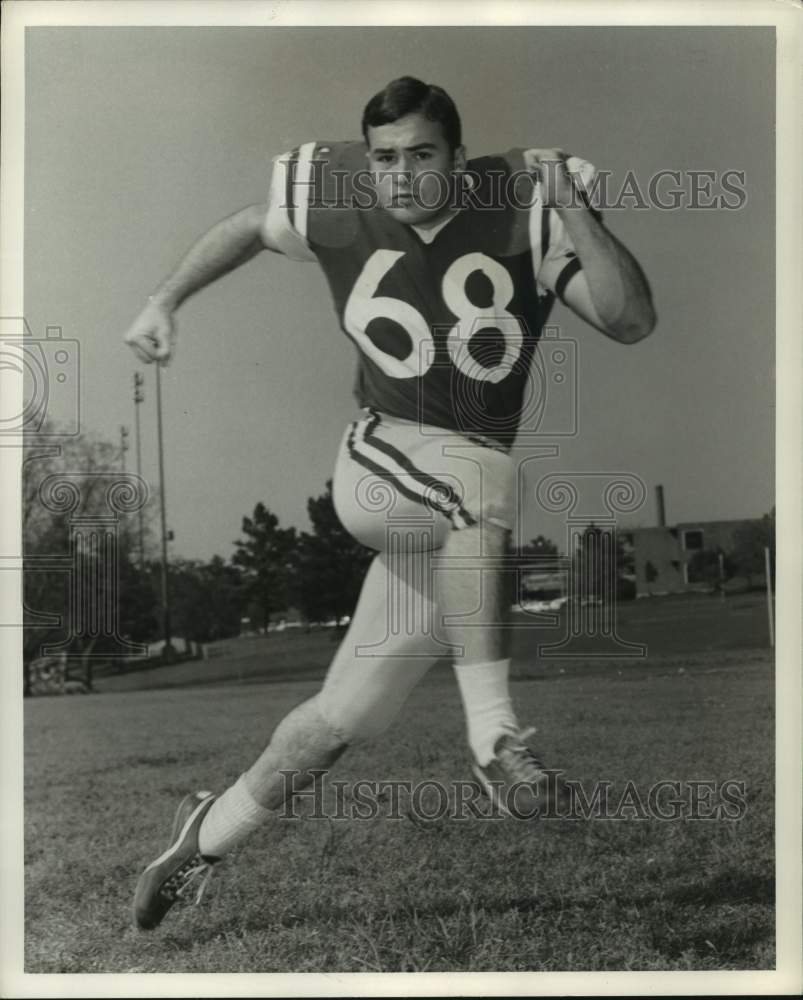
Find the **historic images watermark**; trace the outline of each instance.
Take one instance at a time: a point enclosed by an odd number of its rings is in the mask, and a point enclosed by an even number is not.
[[[355,656],[403,655],[415,658],[462,655],[448,641],[448,623],[438,607],[439,579],[450,572],[474,575],[478,603],[471,613],[459,619],[464,627],[515,630],[539,625],[549,641],[540,643],[537,654],[558,659],[598,659],[645,658],[647,645],[623,638],[618,629],[618,581],[621,570],[618,517],[642,509],[647,497],[647,485],[634,473],[596,470],[542,474],[534,489],[525,481],[525,471],[559,454],[557,446],[542,446],[517,463],[512,504],[512,550],[492,556],[482,551],[451,556],[444,553],[441,508],[447,502],[457,509],[467,496],[487,513],[499,495],[499,485],[471,448],[455,449],[430,472],[446,493],[437,504],[411,474],[401,470],[396,477],[411,495],[417,489],[423,502],[409,504],[388,482],[369,474],[356,484],[355,504],[365,519],[375,522],[373,530],[387,561],[387,615],[376,623],[376,638],[355,648]],[[495,600],[487,598],[501,575],[517,610],[523,575],[538,568],[539,557],[523,560],[514,548],[524,540],[523,515],[535,505],[540,510],[563,515],[566,528],[565,555],[544,557],[539,560],[560,583],[562,596],[556,608],[563,613],[500,617]],[[419,651],[402,650],[402,643],[418,635],[429,636],[429,645]]]
[[[5,610],[0,627],[25,628],[25,662],[36,663],[63,691],[65,660],[102,660],[146,654],[145,645],[129,641],[122,632],[120,603],[121,539],[129,516],[142,510],[149,497],[149,486],[141,476],[86,461],[82,435],[80,341],[65,337],[61,326],[46,326],[45,337],[35,336],[24,317],[1,317],[0,328],[0,447],[21,450],[22,518],[27,551],[0,552],[0,570],[25,575],[21,607]]]
[[[559,770],[545,769],[543,786],[535,797],[530,783],[522,782],[506,786],[491,782],[492,800],[475,780],[360,779],[353,781],[330,779],[328,770],[281,770],[284,786],[285,802],[278,816],[283,819],[372,820],[379,818],[425,822],[515,819],[521,821],[541,820],[672,821],[739,821],[747,812],[747,790],[745,781],[733,778],[683,779],[665,778],[643,787],[630,780],[622,785],[604,779],[590,783],[564,778]]]
[[[744,208],[748,200],[746,170],[732,168],[725,170],[663,168],[642,179],[631,169],[620,175],[610,170],[592,168],[587,171],[571,171],[574,183],[571,195],[561,208],[588,207],[600,212],[655,209],[661,211],[693,210],[736,211]],[[396,188],[418,208],[431,211],[439,207],[447,207],[452,210],[498,211],[508,208],[523,210],[531,208],[538,196],[540,179],[549,184],[549,175],[557,170],[562,161],[549,159],[539,165],[540,176],[529,167],[514,170],[489,167],[481,173],[471,169],[446,174],[426,169],[417,172],[389,169]],[[379,172],[367,169],[351,170],[332,167],[327,159],[312,159],[301,167],[297,160],[288,161],[285,209],[290,209],[303,200],[309,209],[370,210],[381,206],[382,199],[377,189]]]
[[[47,326],[45,338],[35,337],[23,317],[0,317],[0,437],[13,438],[34,435],[53,438],[72,437],[80,433],[80,346],[77,340],[64,337],[61,326]]]

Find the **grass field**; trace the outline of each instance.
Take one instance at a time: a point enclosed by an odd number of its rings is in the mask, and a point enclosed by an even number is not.
[[[193,788],[221,789],[247,767],[285,711],[317,690],[316,678],[334,648],[327,633],[273,638],[229,658],[104,679],[101,694],[74,698],[45,697],[26,701],[26,969],[30,972],[170,972],[770,969],[774,966],[773,752],[773,673],[757,603],[652,602],[633,610],[622,634],[649,643],[648,659],[535,661],[538,628],[517,631],[514,693],[521,720],[536,723],[546,760],[587,784],[608,779],[618,791],[630,780],[642,794],[657,781],[744,781],[746,808],[742,819],[614,819],[518,821],[444,818],[425,821],[403,806],[398,820],[387,810],[367,821],[325,818],[275,819],[221,864],[201,905],[176,908],[158,931],[143,935],[131,927],[130,902],[140,869],[164,847],[177,799]],[[450,670],[439,667],[423,682],[385,738],[345,755],[334,776],[351,784],[361,778],[448,781],[469,776],[456,688]],[[285,679],[298,661],[305,664],[298,681]]]
[[[187,661],[168,667],[145,664],[129,673],[100,676],[94,684],[99,692],[116,692],[226,682],[317,680],[323,677],[338,640],[333,630],[306,632],[302,629],[292,629],[265,637],[245,638],[218,644],[214,652],[223,653],[206,660]],[[764,598],[760,595],[745,595],[722,602],[709,596],[645,600],[622,604],[617,615],[617,633],[627,642],[646,645],[648,656],[689,655],[718,651],[768,647],[768,631]],[[568,630],[565,611],[550,624],[543,615],[518,614],[513,616],[514,636],[513,674],[522,677],[538,678],[565,670],[573,675],[596,668],[600,644],[587,640],[585,655],[568,661],[539,654],[539,647],[557,643]],[[644,658],[627,656],[616,669],[643,667]]]

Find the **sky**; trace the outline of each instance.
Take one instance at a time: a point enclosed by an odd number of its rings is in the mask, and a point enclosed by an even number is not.
[[[557,306],[550,319],[577,354],[578,429],[552,460],[527,464],[523,535],[547,534],[563,548],[566,526],[559,516],[542,511],[535,499],[535,483],[545,473],[628,472],[642,479],[649,493],[644,507],[621,520],[622,526],[656,524],[654,486],[664,484],[668,523],[761,516],[774,503],[774,37],[772,28],[577,27],[463,28],[28,28],[26,45],[25,316],[36,337],[55,325],[80,348],[80,404],[84,429],[117,441],[121,424],[132,428],[127,468],[133,469],[133,373],[140,369],[121,338],[148,295],[194,240],[215,221],[265,197],[271,157],[305,141],[358,138],[362,107],[389,79],[409,73],[447,88],[460,109],[469,157],[519,146],[559,146],[611,172],[614,194],[631,171],[643,191],[659,170],[682,170],[683,208],[610,209],[605,221],[642,264],[652,287],[659,323],[651,337],[634,346],[617,345]],[[178,355],[163,375],[167,516],[175,537],[171,552],[188,558],[229,557],[243,518],[261,500],[286,524],[308,529],[305,500],[324,491],[344,427],[357,413],[352,394],[355,350],[337,323],[323,275],[317,267],[265,253],[195,297],[180,310]],[[690,171],[743,171],[746,202],[737,210],[690,208]],[[154,368],[148,367],[142,416],[143,475],[157,486]]]

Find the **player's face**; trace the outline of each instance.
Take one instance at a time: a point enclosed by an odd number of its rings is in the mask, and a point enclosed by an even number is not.
[[[417,113],[408,115],[392,123],[368,128],[368,166],[372,172],[380,206],[398,221],[410,225],[426,226],[436,224],[448,210],[451,201],[452,173],[466,166],[463,146],[452,152],[443,134],[441,125]]]

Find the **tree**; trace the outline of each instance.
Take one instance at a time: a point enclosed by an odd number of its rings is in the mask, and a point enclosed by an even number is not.
[[[92,661],[106,656],[119,658],[128,652],[127,638],[144,639],[152,621],[155,598],[132,559],[137,513],[124,513],[135,493],[128,489],[133,481],[122,477],[119,447],[88,433],[77,436],[59,435],[57,426],[47,423],[26,441],[22,474],[23,570],[23,653],[25,694],[30,693],[30,663],[49,646],[58,646],[73,659],[81,659],[86,686],[92,688]],[[116,576],[107,572],[116,565]]]
[[[141,567],[129,532],[124,539],[123,559],[120,564],[120,600],[119,617],[121,634],[135,642],[147,644],[160,635],[162,625],[160,605],[161,601],[159,571],[159,564],[150,562]]]
[[[600,528],[592,523],[585,529],[573,558],[572,572],[575,578],[575,591],[595,600],[610,598],[614,592],[618,598],[635,598],[634,569],[634,553],[632,547],[626,545],[623,538],[614,530]]]
[[[719,588],[724,581],[730,579],[734,574],[733,560],[721,548],[715,549],[705,549],[695,552],[687,564],[687,578],[689,583],[705,583],[715,589]]]
[[[227,563],[217,554],[207,563],[197,560],[180,560],[172,562],[170,574],[171,605],[176,631],[187,639],[200,643],[213,641],[239,635],[241,620],[247,598],[242,571],[236,566]]]
[[[307,508],[313,530],[312,534],[304,533],[300,536],[296,562],[297,578],[296,592],[299,605],[306,618],[311,621],[321,621],[333,618],[338,620],[353,613],[367,569],[376,553],[357,542],[343,527],[335,510],[332,493],[332,480],[328,480],[324,494],[308,499]]]
[[[541,569],[557,567],[560,558],[557,545],[539,533],[538,536],[518,548],[517,553],[518,558],[523,561],[536,561]]]
[[[578,547],[574,554],[572,570],[575,581],[575,592],[581,594],[584,598],[601,599],[603,595],[610,592],[606,581],[612,569],[603,549],[608,534],[592,524],[587,526],[579,540]]]
[[[242,532],[246,537],[235,542],[236,550],[231,562],[243,570],[244,592],[258,610],[263,629],[267,629],[271,613],[287,609],[291,605],[293,591],[297,537],[295,528],[280,529],[278,518],[260,501],[255,507],[252,518],[244,517],[242,523]]]
[[[562,569],[562,561],[556,544],[540,534],[529,542],[516,548],[509,548],[508,555],[512,557],[513,573],[505,573],[505,590],[509,603],[519,603],[529,598],[542,596],[551,597],[563,590],[562,583],[559,589],[549,585],[548,580],[546,590],[540,586],[544,579],[538,580],[542,575],[555,574]],[[537,581],[536,590],[527,582],[533,579]]]

